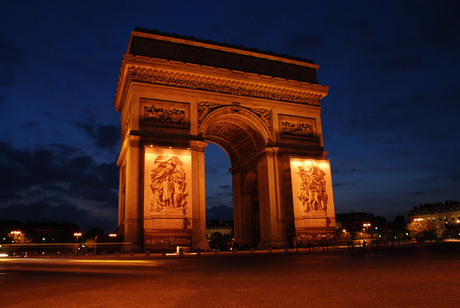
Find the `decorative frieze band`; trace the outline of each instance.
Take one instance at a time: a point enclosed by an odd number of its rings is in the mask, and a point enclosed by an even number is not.
[[[225,105],[216,103],[206,102],[200,102],[198,108],[198,123],[201,124],[201,123],[208,114],[212,111],[218,108],[226,106],[231,106],[229,105]],[[262,108],[251,108],[241,107],[252,111],[255,114],[262,120],[270,131],[271,131],[272,127],[271,122],[272,118],[272,114],[270,109]]]
[[[132,67],[128,69],[125,81],[122,100],[125,96],[130,83],[133,82],[139,82],[151,84],[156,84],[201,90],[220,93],[259,98],[305,104],[316,106],[320,106],[320,101],[323,95],[304,91],[273,86],[269,86],[250,82],[246,82],[216,77],[203,76],[201,75],[156,69],[149,69]]]

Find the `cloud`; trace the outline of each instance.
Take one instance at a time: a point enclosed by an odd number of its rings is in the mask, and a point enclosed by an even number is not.
[[[283,49],[287,50],[291,55],[307,54],[312,55],[319,47],[320,49],[323,42],[323,37],[315,33],[308,32],[294,35],[284,41],[283,45]]]
[[[76,147],[69,145],[64,144],[60,144],[54,143],[56,144],[51,144],[48,146],[49,148],[54,150],[58,156],[70,157],[73,156],[77,155],[81,155],[85,152],[84,151]]]
[[[22,221],[46,221],[50,220],[57,221],[67,221],[72,220],[73,222],[78,221],[83,221],[89,218],[89,211],[79,209],[74,205],[66,203],[62,203],[55,205],[51,205],[51,203],[47,201],[36,201],[38,202],[24,203],[16,203],[6,207],[1,208],[2,212],[2,217],[5,219],[19,219]]]
[[[337,174],[346,174],[355,173],[359,170],[355,169],[357,168],[347,169],[337,167],[333,167],[332,169],[332,173]]]
[[[342,186],[347,186],[350,184],[346,182],[338,182],[334,181],[333,183],[333,187],[335,188],[344,187]]]
[[[90,211],[80,208],[76,205],[61,200],[52,202],[47,200],[28,203],[17,203],[4,207],[0,208],[2,215],[2,219],[16,219],[23,222],[29,221],[34,222],[53,221],[57,222],[66,221],[76,223],[84,231],[94,226],[98,226],[102,228],[107,232],[113,232],[116,228],[116,219],[110,220],[104,217],[95,217]]]
[[[119,129],[117,126],[113,125],[102,125],[98,127],[97,126],[96,133],[95,145],[99,147],[99,148],[103,148],[110,149],[118,145],[120,141],[120,134]]]
[[[94,118],[91,114],[90,117],[84,122],[78,122],[73,125],[83,130],[90,138],[94,140],[94,144],[101,149],[106,149],[110,150],[119,145],[120,141],[120,131],[118,127],[114,125],[105,125],[100,123],[96,123]]]
[[[422,68],[424,65],[423,61],[418,57],[414,55],[402,54],[398,54],[396,55],[395,55],[387,62],[385,66],[387,69],[394,70],[410,70]]]
[[[95,203],[110,207],[117,207],[118,173],[118,169],[115,162],[97,164],[92,157],[87,155],[81,155],[81,151],[65,145],[52,145],[50,149],[17,149],[3,142],[0,142],[0,206],[11,205],[16,199],[23,198],[31,202],[38,198],[47,198],[55,196],[69,200],[84,200],[88,203]]]
[[[414,182],[418,184],[438,185],[438,184],[442,183],[451,182],[459,182],[460,180],[460,176],[457,172],[457,174],[452,173],[454,174],[441,174],[424,177],[414,179]]]
[[[29,121],[25,122],[25,123],[21,125],[21,127],[26,128],[31,128],[38,127],[39,125],[39,123],[35,121]]]

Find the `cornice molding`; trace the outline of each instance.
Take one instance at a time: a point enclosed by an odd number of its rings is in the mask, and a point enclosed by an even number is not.
[[[123,108],[127,94],[131,83],[135,82],[147,84],[160,85],[205,91],[217,93],[234,95],[272,100],[316,106],[320,107],[320,100],[327,95],[328,87],[298,82],[298,84],[306,86],[311,89],[304,90],[281,86],[271,85],[267,84],[215,76],[196,74],[188,72],[170,70],[159,68],[148,68],[135,65],[126,65],[125,70],[124,77],[122,81],[122,92],[117,94],[115,105],[120,112]],[[266,75],[260,77],[266,79]]]

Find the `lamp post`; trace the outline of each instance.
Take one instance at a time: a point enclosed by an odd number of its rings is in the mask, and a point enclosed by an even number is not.
[[[370,238],[369,229],[369,227],[372,225],[369,223],[364,223],[363,226],[364,227],[366,228],[366,233],[367,233],[369,238]]]
[[[17,231],[15,230],[10,232],[10,236],[12,239],[12,243],[17,245],[20,244],[21,243],[20,236],[22,233],[21,231]],[[18,253],[19,255],[20,248],[21,247],[17,246],[14,249],[14,254]]]
[[[78,237],[82,235],[80,232],[76,232],[75,234],[74,232],[74,236],[76,236],[76,242],[75,251],[75,255],[77,255],[78,245]]]

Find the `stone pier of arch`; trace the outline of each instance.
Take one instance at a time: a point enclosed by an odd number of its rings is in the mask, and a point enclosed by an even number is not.
[[[169,250],[181,246],[204,250],[209,249],[206,236],[205,148],[210,142],[219,145],[230,157],[233,190],[234,236],[238,244],[264,248],[292,246],[297,242],[315,241],[333,237],[335,229],[335,218],[330,165],[324,150],[321,121],[321,99],[327,95],[328,87],[319,85],[316,79],[317,66],[309,61],[299,60],[206,42],[150,33],[146,31],[133,31],[121,66],[114,106],[121,114],[121,146],[118,164],[120,172],[118,233],[123,237],[124,250]]]

